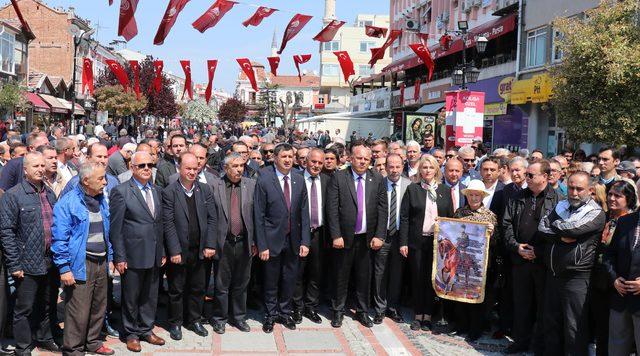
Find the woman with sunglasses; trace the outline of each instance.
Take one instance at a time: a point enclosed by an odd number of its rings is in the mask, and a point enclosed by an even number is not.
[[[433,253],[434,227],[438,217],[450,217],[454,214],[450,188],[442,183],[442,173],[436,160],[433,156],[426,154],[420,160],[418,166],[418,172],[415,176],[414,182],[408,186],[401,205],[400,216],[400,252],[404,257],[408,258],[411,271],[414,320],[411,324],[411,330],[422,330],[426,331],[431,329],[431,317],[434,311],[435,293],[430,282],[432,273]]]

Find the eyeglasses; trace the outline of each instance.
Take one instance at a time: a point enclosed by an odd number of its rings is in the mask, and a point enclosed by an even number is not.
[[[262,152],[266,154],[267,153],[274,153],[274,150],[263,150]]]
[[[525,173],[525,177],[529,179],[532,179],[537,175],[539,174],[531,173]]]
[[[475,158],[473,159],[463,159],[463,161],[468,163],[475,162]]]
[[[140,163],[142,164],[138,164],[134,166],[138,168],[139,169],[143,169],[147,168],[151,169],[155,167],[156,165],[153,163]]]
[[[445,156],[447,158],[452,158],[456,156],[454,155],[450,154]]]

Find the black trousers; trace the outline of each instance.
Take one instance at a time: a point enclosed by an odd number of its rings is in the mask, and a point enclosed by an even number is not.
[[[168,288],[168,309],[169,313],[168,318],[169,323],[174,326],[181,326],[186,323],[188,325],[200,321],[202,316],[207,276],[206,261],[198,259],[196,254],[194,261],[188,261],[182,264],[176,264],[170,263],[167,268]]]
[[[527,344],[532,343],[535,354],[542,354],[544,342],[543,337],[543,321],[545,282],[545,277],[546,271],[544,266],[536,263],[526,262],[527,263],[513,265],[513,290],[514,312],[513,335],[515,342]]]
[[[626,309],[618,310],[610,309],[609,314],[609,347],[608,351],[611,356],[628,356],[636,349],[637,345],[640,345],[640,313],[630,311]]]
[[[590,278],[557,278],[548,271],[546,280],[545,305],[544,305],[545,355],[576,355],[588,355],[589,331],[588,295]]]
[[[432,316],[434,311],[435,295],[431,282],[433,255],[433,236],[423,236],[415,248],[409,248],[408,258],[410,267],[412,284],[411,285],[413,300],[413,307],[415,315],[427,315]]]
[[[158,267],[154,267],[149,269],[127,269],[122,277],[122,321],[127,340],[144,338],[152,334],[152,330],[154,325],[156,314],[160,271]]]
[[[589,304],[589,323],[592,334],[595,338],[596,348],[596,356],[608,356],[609,325],[609,300],[611,291],[595,287],[592,278],[591,288],[589,292],[588,302]]]
[[[215,278],[215,295],[213,307],[213,320],[218,323],[225,324],[230,318],[233,323],[245,321],[247,308],[247,290],[250,278],[252,258],[247,252],[247,244],[249,243],[246,238],[237,242],[225,241],[224,247],[218,260],[214,260]]]
[[[9,312],[8,302],[10,295],[9,289],[7,281],[7,274],[3,259],[2,252],[0,252],[0,339],[5,339],[5,329],[7,321],[7,316]],[[0,347],[4,345],[0,345]]]
[[[373,256],[373,298],[375,313],[384,315],[386,311],[393,312],[397,312],[399,308],[399,303],[402,286],[402,282],[404,265],[404,258],[399,251],[399,247],[398,232],[392,236],[388,236],[385,242],[380,250],[372,252]]]
[[[320,227],[311,233],[311,242],[309,248],[309,253],[305,258],[300,258],[299,271],[294,294],[293,299],[295,309],[301,311],[304,309],[312,310],[316,310],[319,304],[320,294],[320,287],[322,275],[322,240],[324,231],[324,227]]]
[[[349,283],[352,273],[354,273],[355,288],[356,294],[356,312],[368,312],[369,306],[370,291],[371,271],[371,252],[365,234],[354,236],[353,245],[348,249],[334,249],[333,253],[335,273],[335,283],[334,292],[332,300],[332,310],[336,313],[344,313],[347,298]]]
[[[298,274],[299,258],[298,251],[294,251],[290,248],[289,237],[287,236],[284,249],[275,257],[271,257],[264,263],[263,274],[263,289],[265,309],[267,318],[275,318],[279,316],[287,316],[292,314],[292,300]]]
[[[15,278],[16,290],[16,299],[14,308],[13,325],[13,332],[16,344],[16,355],[27,352],[32,348],[34,339],[38,342],[53,341],[51,324],[51,320],[58,320],[53,314],[56,313],[58,290],[60,281],[57,269],[51,264],[48,269],[47,274],[43,275],[31,275],[25,274],[22,279]],[[36,328],[32,331],[32,324]],[[35,338],[33,334],[35,331]]]

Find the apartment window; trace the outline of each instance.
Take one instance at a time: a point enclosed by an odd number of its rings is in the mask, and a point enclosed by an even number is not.
[[[339,65],[335,64],[326,64],[322,65],[322,75],[325,76],[338,76],[339,74]]]
[[[15,42],[14,59],[14,74],[24,74],[26,70],[27,66],[27,47],[25,43],[17,41]]]
[[[15,39],[15,35],[5,31],[0,37],[0,53],[1,63],[0,70],[4,72],[13,74],[15,69],[14,66],[14,53]]]
[[[529,31],[527,35],[527,59],[526,63],[527,67],[535,67],[544,65],[546,63],[547,35],[547,28],[541,28],[533,31]]]
[[[553,29],[552,50],[552,60],[553,62],[557,62],[561,61],[563,57],[563,53],[561,49],[558,48],[559,41],[563,39],[564,35],[561,31]]]
[[[338,41],[331,41],[329,42],[325,42],[324,45],[324,50],[327,51],[338,51],[340,50],[340,46]]]
[[[360,52],[369,52],[369,49],[375,47],[375,42],[366,41],[362,41],[361,43],[360,41]]]
[[[358,72],[360,76],[369,76],[373,74],[374,74],[374,69],[369,66],[371,65],[359,65],[358,68]]]
[[[358,23],[358,27],[362,27],[369,26],[373,25],[373,21],[367,20],[363,21],[359,21]]]

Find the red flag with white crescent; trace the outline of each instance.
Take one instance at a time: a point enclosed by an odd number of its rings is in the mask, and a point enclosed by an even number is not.
[[[247,77],[250,82],[252,87],[254,91],[258,92],[259,90],[258,89],[254,71],[253,72],[253,67],[249,59],[245,58],[238,58],[240,59],[236,59],[236,60]]]
[[[318,33],[313,39],[320,42],[328,42],[333,40],[338,31],[345,23],[344,21],[332,20],[329,24]]]
[[[162,45],[165,39],[171,30],[177,18],[180,13],[184,8],[189,1],[190,0],[170,0],[165,11],[163,18],[159,26],[156,34],[154,40],[154,45]]]
[[[139,76],[140,66],[137,60],[130,60],[129,62],[130,66],[133,76],[134,80],[134,84],[133,88],[135,93],[138,100],[140,99],[140,81]]]
[[[279,66],[280,61],[280,57],[276,57],[267,57],[270,67],[270,72],[271,72],[273,76],[277,76],[277,70]]]
[[[428,69],[428,81],[430,81],[435,67],[435,63],[427,47],[422,44],[409,44],[409,46],[416,54],[422,61]]]
[[[418,101],[420,96],[420,92],[421,82],[420,78],[417,78],[414,84],[414,101]]]
[[[191,76],[191,72],[190,61],[188,60],[180,60],[180,63],[182,67],[185,74],[185,82],[182,99],[183,98],[184,100],[184,94],[186,90],[190,100],[193,100],[193,94]]]
[[[163,67],[163,61],[161,60],[154,60],[153,64],[154,66],[154,71],[155,75],[154,78],[153,85],[149,87],[149,93],[151,93],[154,89],[156,93],[159,93],[161,89],[163,75],[162,77]]]
[[[336,51],[332,52],[337,56],[344,78],[345,82],[348,82],[348,78],[352,75],[355,75],[354,65],[347,51]]]
[[[379,38],[384,38],[387,34],[388,29],[386,28],[378,27],[369,25],[365,25],[365,33],[368,37]]]
[[[125,41],[129,41],[136,36],[138,32],[137,25],[135,18],[135,14],[138,4],[138,0],[121,0],[120,9],[118,31],[118,35],[124,37]]]
[[[214,78],[215,73],[217,66],[218,61],[216,60],[208,60],[207,62],[208,78],[208,84],[205,93],[205,98],[207,105],[209,102],[211,97],[212,91],[212,85]]]
[[[93,95],[94,91],[93,61],[89,58],[83,58],[83,70],[82,75],[81,94],[84,94],[86,92],[85,89],[86,88],[89,95]]]
[[[260,25],[264,18],[268,17],[276,11],[278,11],[277,9],[260,6],[252,16],[243,22],[241,23],[246,27],[250,26],[248,25],[256,26]]]
[[[122,65],[114,60],[107,59],[105,62],[110,69],[114,74],[122,86],[125,92],[129,91],[128,90],[129,84],[129,79],[127,74]]]
[[[310,54],[307,54],[303,55],[297,55],[293,56],[294,61],[296,68],[298,72],[298,76],[300,81],[301,81],[301,75],[299,65],[302,64],[306,63],[311,59],[312,55]]]
[[[214,27],[222,18],[228,11],[230,11],[237,2],[233,1],[225,0],[217,0],[207,11],[192,24],[194,28],[203,33],[208,29]]]
[[[391,30],[391,31],[385,42],[382,47],[380,47],[377,51],[373,52],[372,58],[369,62],[372,68],[376,63],[379,60],[383,58],[386,51],[388,47],[390,47],[395,40],[402,34],[402,30]]]
[[[282,41],[281,46],[277,53],[280,54],[283,52],[288,42],[295,37],[310,20],[311,20],[312,16],[305,15],[301,14],[296,14],[290,21],[287,26],[283,36],[283,40]]]

